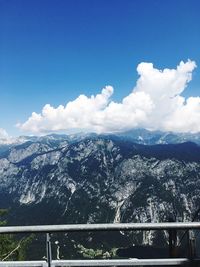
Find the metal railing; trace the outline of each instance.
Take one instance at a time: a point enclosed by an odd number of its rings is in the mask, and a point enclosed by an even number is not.
[[[185,258],[178,258],[146,259],[139,259],[135,258],[129,259],[109,259],[81,260],[52,260],[51,246],[50,233],[56,233],[63,232],[67,233],[72,232],[82,232],[111,231],[133,231],[140,230],[144,231],[155,230],[167,230],[169,233],[169,253],[171,257],[175,248],[174,235],[174,231],[181,230],[189,231],[188,233],[192,230],[200,230],[200,222],[170,222],[168,223],[128,223],[106,224],[80,224],[58,225],[51,225],[29,226],[6,226],[0,227],[0,234],[34,233],[46,233],[47,261],[6,261],[4,262],[0,261],[0,266],[9,267],[25,266],[29,267],[37,267],[76,266],[152,266],[183,265],[185,264],[189,266],[200,266],[200,260],[197,258],[195,258],[195,250],[193,246],[194,242],[190,238],[190,234],[188,234],[188,254]]]

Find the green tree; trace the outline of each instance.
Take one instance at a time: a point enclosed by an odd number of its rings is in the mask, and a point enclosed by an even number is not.
[[[13,260],[24,260],[25,258],[27,246],[32,242],[33,236],[34,235],[31,235],[28,237],[17,240],[12,234],[0,234],[0,261]],[[4,219],[8,212],[6,209],[0,209],[0,227],[6,225],[6,220]]]

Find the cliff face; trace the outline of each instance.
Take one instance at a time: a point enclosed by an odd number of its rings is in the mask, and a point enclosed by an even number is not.
[[[157,145],[144,145],[133,143],[132,141],[110,136],[90,136],[81,139],[69,140],[55,137],[52,139],[46,138],[30,140],[4,148],[0,155],[0,200],[2,207],[10,207],[10,224],[38,224],[112,222],[159,222],[166,221],[172,217],[178,221],[190,221],[199,207],[200,199],[200,146],[190,142],[179,144]],[[133,243],[139,240],[144,244],[152,244],[157,236],[151,231],[134,237]]]

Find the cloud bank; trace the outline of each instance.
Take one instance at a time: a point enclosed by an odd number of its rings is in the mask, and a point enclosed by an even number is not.
[[[181,95],[192,78],[192,72],[196,66],[196,62],[188,60],[187,62],[181,61],[176,69],[169,69],[159,70],[155,68],[152,63],[145,63],[143,62],[138,65],[137,70],[139,77],[133,90],[129,95],[124,98],[119,103],[112,101],[111,97],[114,92],[113,86],[107,86],[102,89],[101,93],[94,96],[89,97],[81,95],[73,101],[67,103],[66,106],[61,105],[55,108],[48,103],[44,106],[40,114],[33,112],[31,116],[23,123],[17,125],[21,130],[36,133],[44,133],[58,131],[81,131],[103,133],[110,133],[129,130],[135,128],[144,128],[152,130],[157,130],[183,132],[200,132],[200,97],[190,97],[186,99]]]
[[[9,137],[9,136],[5,129],[1,128],[0,129],[0,139],[8,139]]]

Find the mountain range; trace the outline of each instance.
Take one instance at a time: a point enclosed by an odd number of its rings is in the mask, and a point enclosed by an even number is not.
[[[54,224],[65,223],[152,222],[164,222],[172,219],[176,221],[189,221],[193,220],[196,212],[199,208],[200,198],[200,134],[178,134],[155,132],[140,129],[113,135],[82,134],[74,135],[50,135],[39,137],[20,137],[13,142],[1,143],[0,148],[0,199],[1,207],[10,209],[8,220],[8,224]],[[115,240],[123,240],[123,244],[127,246],[140,243],[145,244],[157,244],[161,237],[154,231],[134,234],[130,233],[125,235],[120,232]],[[162,238],[164,241],[166,233],[162,233]],[[90,241],[86,241],[85,245],[89,246]],[[198,216],[194,219],[198,220]]]

